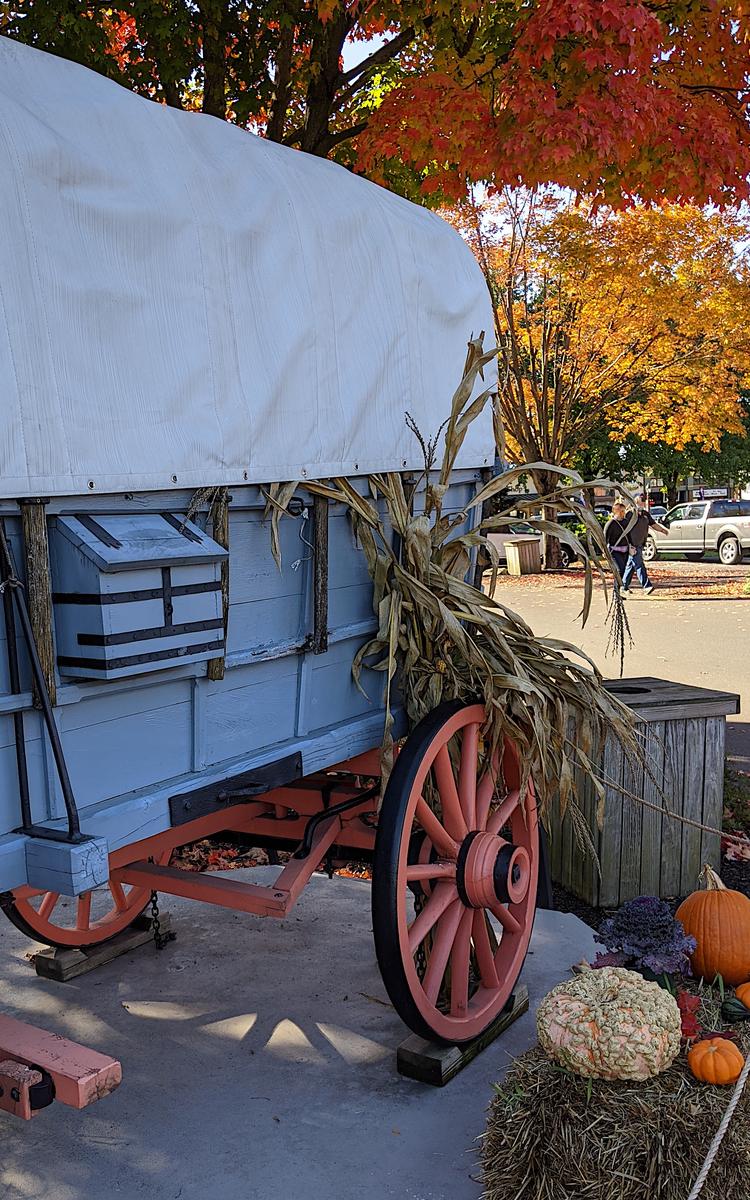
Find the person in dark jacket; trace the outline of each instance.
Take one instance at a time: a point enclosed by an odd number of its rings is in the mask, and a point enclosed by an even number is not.
[[[648,500],[644,493],[637,497],[636,509],[627,514],[628,522],[634,521],[628,531],[629,553],[623,576],[623,595],[628,592],[632,576],[636,574],[646,594],[650,595],[655,589],[649,578],[643,558],[643,549],[651,527],[655,526],[667,533],[666,527],[659,525],[648,511]]]
[[[617,566],[621,579],[628,561],[629,547],[627,528],[628,522],[625,505],[618,500],[612,505],[611,515],[604,528],[605,541]]]

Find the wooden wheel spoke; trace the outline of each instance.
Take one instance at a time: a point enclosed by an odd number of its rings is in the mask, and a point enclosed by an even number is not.
[[[109,879],[109,889],[112,896],[115,907],[120,912],[125,912],[128,906],[128,901],[124,889],[121,884],[117,881]]]
[[[492,913],[500,923],[506,933],[511,934],[519,934],[522,930],[522,925],[510,910],[502,904],[498,904],[491,909]]]
[[[433,939],[433,943],[422,985],[425,994],[433,1005],[437,1002],[441,986],[463,915],[466,910],[457,896],[439,920]]]
[[[92,892],[88,891],[79,895],[77,900],[76,917],[76,928],[80,930],[88,930],[90,927],[90,916],[91,910]]]
[[[483,831],[486,827],[492,800],[497,789],[498,779],[494,769],[491,765],[478,783],[476,799],[476,828]]]
[[[520,792],[516,789],[508,794],[499,805],[491,814],[487,822],[487,831],[498,835],[503,827],[511,817],[513,813],[519,805],[520,797]]]
[[[472,937],[482,982],[485,987],[495,990],[499,985],[499,981],[494,960],[495,951],[491,943],[491,935],[484,909],[478,909],[473,912]]]
[[[433,764],[433,768],[440,797],[443,820],[446,829],[451,836],[460,842],[466,836],[468,829],[464,816],[448,747],[444,744],[438,752]]]
[[[450,963],[451,967],[450,984],[451,994],[451,1017],[465,1017],[468,1009],[471,942],[473,919],[473,910],[464,908],[451,953]]]
[[[435,887],[425,906],[417,916],[408,929],[408,937],[410,952],[414,954],[424,939],[454,900],[458,899],[456,886],[450,881],[440,881]]]
[[[435,879],[456,879],[456,862],[438,862],[418,863],[406,867],[406,878],[407,882],[425,881]]]
[[[472,723],[465,728],[462,742],[458,789],[460,802],[467,827],[469,831],[476,829],[476,802],[478,767],[479,725]]]
[[[44,894],[44,898],[41,903],[38,912],[39,917],[46,921],[49,918],[55,907],[60,897],[58,893],[52,892],[48,892]]]
[[[422,796],[420,796],[416,808],[416,817],[435,848],[443,857],[455,860],[458,854],[459,845],[450,835]]]

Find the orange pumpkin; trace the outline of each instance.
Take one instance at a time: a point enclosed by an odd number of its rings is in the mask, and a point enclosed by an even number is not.
[[[737,999],[749,1009],[750,1009],[750,983],[746,983],[740,985],[735,988],[735,995]]]
[[[716,1037],[696,1042],[687,1054],[688,1065],[694,1077],[700,1081],[711,1084],[726,1085],[736,1082],[742,1070],[745,1060],[743,1054],[733,1042],[725,1038]]]
[[[694,973],[711,983],[718,973],[726,983],[734,986],[750,979],[750,899],[741,893],[727,888],[710,866],[706,864],[700,876],[705,879],[706,889],[694,892],[684,900],[677,910],[676,916],[682,923],[686,932],[696,939],[697,947],[690,959]]]

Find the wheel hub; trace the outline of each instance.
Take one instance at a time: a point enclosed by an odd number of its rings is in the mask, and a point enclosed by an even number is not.
[[[520,903],[526,895],[529,887],[531,867],[529,854],[523,846],[517,846],[492,833],[475,831],[467,835],[462,844],[458,855],[456,879],[459,894],[465,906],[475,908],[492,908],[503,902]]]

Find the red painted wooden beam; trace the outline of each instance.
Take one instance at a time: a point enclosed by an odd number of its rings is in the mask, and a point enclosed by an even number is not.
[[[75,1108],[82,1108],[114,1091],[122,1080],[122,1065],[115,1059],[85,1047],[57,1034],[34,1027],[11,1017],[0,1014],[0,1060],[11,1060],[48,1072],[54,1083],[56,1100]]]

